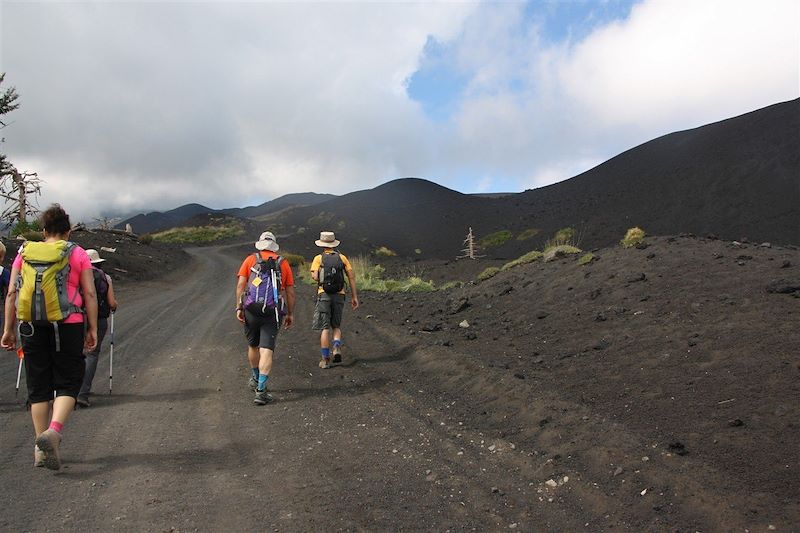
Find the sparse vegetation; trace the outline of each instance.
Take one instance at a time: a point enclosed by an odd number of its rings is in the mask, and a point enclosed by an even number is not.
[[[378,248],[373,252],[376,256],[381,257],[393,257],[397,255],[394,251],[390,249],[385,246],[382,246]]]
[[[523,231],[518,235],[517,235],[516,239],[520,241],[527,240],[539,234],[540,230],[536,228],[530,228]]]
[[[580,253],[581,251],[580,249],[574,246],[566,244],[556,246],[552,246],[546,249],[543,257],[544,261],[548,262],[553,260],[557,258]]]
[[[44,237],[43,232],[39,231],[29,230],[19,234],[28,241],[43,241]]]
[[[211,242],[225,238],[241,235],[244,233],[244,228],[238,221],[217,226],[181,227],[171,229],[153,234],[152,237],[154,241],[169,243],[204,243]]]
[[[148,245],[152,244],[153,240],[153,235],[149,233],[141,234],[138,238],[138,242],[145,245]]]
[[[293,267],[299,267],[305,265],[306,262],[304,257],[298,254],[280,252],[281,257],[288,261],[289,265]]]
[[[496,267],[488,267],[478,275],[478,280],[485,281],[495,276],[499,271],[500,273],[500,268]]]
[[[499,246],[503,244],[509,240],[512,236],[512,232],[508,230],[501,230],[494,233],[488,235],[484,237],[479,241],[479,245],[485,248]]]
[[[645,235],[644,230],[638,227],[634,227],[627,230],[625,237],[620,241],[621,246],[625,248],[630,248],[635,246],[643,242]]]
[[[22,235],[29,232],[38,232],[42,229],[37,219],[31,222],[23,221],[17,222],[11,232],[11,236]]]
[[[455,288],[460,288],[464,286],[464,282],[459,280],[452,280],[440,286],[437,290],[447,290]]]
[[[577,248],[578,242],[575,228],[567,227],[557,231],[554,236],[545,243],[544,250],[545,254],[551,248],[563,246],[569,246]]]
[[[404,280],[382,279],[386,269],[379,264],[374,264],[366,257],[361,256],[350,259],[360,291],[389,292],[429,292],[435,290],[435,288],[432,281],[425,281],[419,277],[412,276]]]
[[[327,225],[328,223],[332,221],[334,217],[334,213],[328,213],[323,211],[315,215],[308,219],[308,225],[313,227],[316,226],[318,227]]]
[[[578,260],[578,264],[582,266],[586,265],[590,263],[596,259],[593,253],[589,252],[585,254]]]
[[[414,250],[415,254],[419,255],[422,254],[422,250],[418,248],[417,248]]]
[[[539,259],[543,256],[542,252],[534,250],[523,255],[518,258],[503,265],[501,269],[503,271],[510,269],[519,265],[530,263]]]

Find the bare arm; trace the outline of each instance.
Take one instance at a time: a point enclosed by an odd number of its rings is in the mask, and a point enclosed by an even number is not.
[[[244,322],[244,312],[243,307],[242,296],[245,290],[247,283],[247,278],[242,276],[238,276],[236,290],[235,292],[236,296],[236,317],[240,322]]]
[[[293,322],[293,313],[295,305],[295,290],[294,286],[288,286],[285,290],[287,306],[287,314],[284,321],[284,326],[287,330],[292,326]]]
[[[97,343],[97,315],[98,309],[97,300],[92,269],[88,268],[81,272],[80,277],[80,285],[83,295],[83,300],[88,326],[86,334],[85,343],[86,349],[91,350],[95,348]]]
[[[9,288],[6,297],[5,304],[4,329],[2,339],[0,342],[3,348],[10,351],[16,349],[16,309],[17,281],[19,274],[19,267],[13,267],[10,276]]]
[[[351,304],[353,311],[359,307],[359,303],[356,283],[354,271],[348,269],[347,273],[350,287],[352,295],[351,296]]]
[[[107,299],[112,312],[116,312],[118,305],[115,295],[113,287],[113,283],[110,277],[106,276],[108,284],[108,288]]]

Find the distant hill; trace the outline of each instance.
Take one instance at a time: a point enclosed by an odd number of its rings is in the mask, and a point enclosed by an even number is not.
[[[498,231],[509,230],[513,236],[503,245],[486,248],[485,254],[506,259],[539,247],[559,229],[570,225],[578,230],[581,246],[586,249],[617,243],[629,227],[640,226],[650,234],[691,233],[786,244],[800,244],[800,98],[691,130],[669,134],[635,147],[578,176],[544,188],[496,197],[463,194],[417,178],[398,179],[370,190],[355,192],[315,205],[279,214],[268,220],[286,235],[281,246],[306,255],[315,252],[313,242],[320,230],[334,230],[343,239],[342,251],[364,254],[384,245],[401,255],[452,258],[459,254],[464,236],[471,226],[479,239]]]
[[[128,222],[136,233],[147,233],[159,231],[182,225],[197,225],[202,218],[195,218],[199,215],[229,215],[239,218],[249,218],[254,219],[292,207],[299,206],[313,205],[336,197],[336,195],[312,193],[294,193],[285,195],[259,205],[242,208],[233,208],[216,210],[196,203],[187,204],[165,212],[153,212],[146,214],[139,214],[119,223],[115,227],[123,230]]]
[[[243,218],[257,218],[277,212],[290,207],[315,205],[331,199],[336,198],[336,195],[307,192],[305,193],[294,193],[285,195],[257,206],[253,206],[242,208],[232,208],[220,210],[223,213]]]
[[[128,223],[132,226],[134,232],[140,234],[153,232],[181,225],[186,220],[196,215],[214,212],[214,210],[205,206],[194,203],[190,203],[165,212],[152,212],[145,214],[139,214],[121,222],[114,227],[124,229]]]

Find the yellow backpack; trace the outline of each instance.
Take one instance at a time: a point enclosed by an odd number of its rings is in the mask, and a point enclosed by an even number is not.
[[[69,258],[76,245],[72,242],[60,240],[52,243],[42,242],[26,242],[20,252],[23,259],[18,282],[17,317],[20,322],[58,322],[77,312],[84,311],[69,300],[67,290],[67,279],[70,271]]]

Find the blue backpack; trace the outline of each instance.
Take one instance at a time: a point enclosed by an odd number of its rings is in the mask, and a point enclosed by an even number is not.
[[[250,270],[247,286],[244,297],[243,306],[253,313],[264,315],[274,313],[277,308],[279,314],[285,314],[284,303],[280,295],[281,287],[281,264],[285,260],[281,257],[264,259],[260,253],[256,253],[256,262]]]

